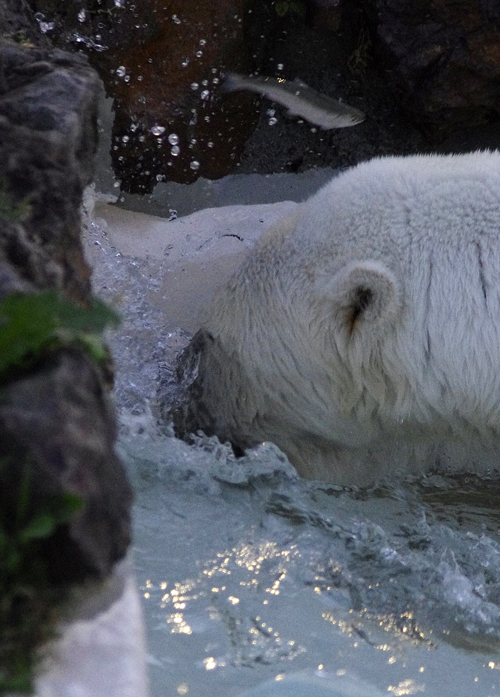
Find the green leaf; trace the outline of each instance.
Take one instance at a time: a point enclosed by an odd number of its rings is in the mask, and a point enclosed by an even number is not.
[[[77,494],[70,492],[64,492],[53,497],[47,501],[51,516],[52,516],[56,524],[66,523],[73,519],[76,514],[82,510],[84,503],[83,499]]]
[[[120,317],[101,301],[94,299],[89,308],[83,308],[66,301],[55,291],[50,290],[31,295],[11,294],[0,303],[0,378],[11,366],[21,366],[36,358],[48,347],[66,345],[79,340],[88,335],[100,334],[107,325],[118,326]]]
[[[30,540],[44,538],[48,537],[52,534],[56,527],[57,523],[53,516],[48,513],[41,513],[28,524],[19,534],[19,539],[22,544]]]

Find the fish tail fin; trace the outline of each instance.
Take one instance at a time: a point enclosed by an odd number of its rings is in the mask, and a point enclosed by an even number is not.
[[[231,92],[241,90],[245,88],[241,86],[241,81],[242,77],[236,73],[229,72],[225,74],[225,76],[221,88],[224,92]]]

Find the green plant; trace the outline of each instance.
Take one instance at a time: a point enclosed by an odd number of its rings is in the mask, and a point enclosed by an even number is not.
[[[10,506],[3,505],[0,514],[0,693],[16,692],[31,694],[33,690],[33,673],[39,656],[38,652],[39,646],[56,635],[57,608],[64,597],[62,589],[51,584],[49,570],[43,555],[43,543],[51,537],[60,525],[66,524],[81,510],[83,503],[80,497],[69,492],[64,492],[33,503],[31,487],[31,467],[26,465],[15,491],[9,490],[9,496],[15,503]],[[4,469],[9,463],[4,460],[0,464]]]
[[[97,362],[104,361],[108,354],[107,349],[99,335],[108,324],[116,326],[119,322],[119,316],[101,301],[94,299],[90,307],[84,308],[75,305],[63,299],[57,291],[49,290],[35,294],[25,295],[16,293],[8,296],[0,303],[0,381],[5,380],[12,368],[27,368],[39,359],[45,351],[75,344],[82,346]]]

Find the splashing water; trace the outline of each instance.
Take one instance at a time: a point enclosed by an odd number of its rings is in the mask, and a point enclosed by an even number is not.
[[[158,422],[155,401],[159,375],[172,370],[176,354],[189,341],[187,333],[168,322],[168,306],[160,311],[161,280],[169,271],[169,259],[130,257],[110,245],[103,221],[88,219],[85,233],[87,253],[94,267],[94,290],[123,313],[123,326],[109,338],[117,366],[116,400],[120,424],[119,449],[136,491],[135,526],[136,565],[148,626],[153,697],[170,694],[234,696],[267,680],[280,680],[290,674],[320,671],[336,676],[353,676],[383,693],[396,695],[427,694],[436,697],[482,697],[500,694],[500,556],[499,519],[500,485],[475,478],[445,478],[433,476],[369,490],[339,487],[300,480],[282,452],[267,442],[237,460],[229,446],[204,436],[195,436],[191,446],[174,438],[166,425]]]

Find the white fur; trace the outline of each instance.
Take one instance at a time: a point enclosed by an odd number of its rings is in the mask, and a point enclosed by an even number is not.
[[[372,481],[396,471],[422,472],[430,468],[484,471],[500,465],[500,153],[481,152],[459,156],[388,157],[364,163],[336,177],[291,216],[266,234],[259,246],[216,297],[204,328],[228,356],[218,367],[217,382],[212,376],[210,349],[200,363],[204,403],[215,419],[215,431],[235,442],[275,441],[288,455],[301,474],[343,483]]]

